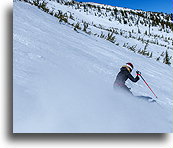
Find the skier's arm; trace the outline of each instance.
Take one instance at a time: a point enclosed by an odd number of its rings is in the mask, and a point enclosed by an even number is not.
[[[134,78],[129,72],[128,77],[132,82],[137,82],[139,80],[139,76],[138,75]]]

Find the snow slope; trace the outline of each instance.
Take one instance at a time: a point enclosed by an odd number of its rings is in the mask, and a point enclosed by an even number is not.
[[[147,42],[149,43],[146,49],[146,52],[152,53],[152,58],[156,59],[162,63],[164,58],[166,50],[171,56],[173,52],[172,44],[173,42],[172,34],[173,26],[171,18],[172,16],[164,13],[144,12],[146,11],[135,10],[112,6],[94,3],[84,3],[86,2],[78,3],[80,2],[67,3],[63,1],[47,0],[39,0],[36,5],[39,5],[38,8],[43,9],[39,7],[44,3],[46,8],[47,12],[53,15],[59,15],[60,13],[66,16],[68,23],[74,26],[78,23],[82,30],[84,26],[84,22],[88,24],[87,30],[91,35],[106,39],[107,39],[108,33],[114,32],[113,35],[115,37],[114,41],[117,45],[128,49],[133,46],[135,50],[138,54],[142,49],[143,50]],[[32,3],[35,0],[27,0]],[[171,63],[172,57],[170,56],[171,60],[170,61]]]
[[[90,36],[82,32],[76,33],[71,26],[58,22],[56,18],[40,10],[36,7],[23,2],[14,2],[13,47],[13,86],[14,90],[13,99],[13,132],[16,133],[126,133],[130,132],[135,133],[165,133],[172,132],[172,67],[158,62],[154,60],[135,53],[131,52],[102,39]],[[112,89],[112,85],[120,67],[126,62],[130,62],[134,63],[135,68],[132,74],[135,75],[135,70],[140,70],[155,92],[158,96],[159,105],[155,103],[151,103],[123,94],[117,93]],[[136,95],[150,96],[154,97],[145,85],[142,80],[134,84],[128,81],[127,85],[132,88],[132,92]]]

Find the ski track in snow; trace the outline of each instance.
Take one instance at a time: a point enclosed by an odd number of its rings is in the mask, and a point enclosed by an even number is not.
[[[14,116],[13,121],[14,127],[13,132],[18,133],[26,132],[33,133],[52,133],[90,133],[97,132],[95,133],[142,132],[156,133],[167,132],[172,132],[172,67],[166,65],[140,55],[138,55],[115,45],[107,41],[76,32],[68,25],[61,24],[53,17],[43,12],[37,8],[28,4],[21,2],[14,2],[14,21],[13,38],[14,42],[13,53],[13,80],[14,84],[13,105]],[[120,94],[113,91],[112,86],[116,75],[123,63],[130,62],[134,63],[135,68],[132,74],[134,75],[137,69],[141,71],[144,77],[154,91],[158,96],[160,106],[155,103],[150,103],[124,94]],[[142,80],[134,84],[128,80],[127,85],[132,88],[132,92],[137,96],[141,95],[146,96],[154,97]]]

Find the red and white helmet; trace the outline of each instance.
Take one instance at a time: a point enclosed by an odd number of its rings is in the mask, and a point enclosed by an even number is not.
[[[133,64],[131,63],[126,63],[126,67],[127,65],[131,70],[132,72],[133,68]]]

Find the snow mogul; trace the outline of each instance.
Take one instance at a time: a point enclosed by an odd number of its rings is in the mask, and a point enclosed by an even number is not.
[[[136,77],[134,78],[131,74],[131,73],[133,69],[133,64],[131,63],[126,63],[126,65],[122,66],[119,73],[118,74],[114,83],[114,85],[113,85],[115,90],[124,90],[130,94],[131,94],[133,93],[129,90],[131,89],[129,88],[125,85],[125,81],[128,79],[129,79],[133,82],[137,82],[139,80],[139,76],[138,75],[139,75],[139,71],[136,71],[137,75]]]

